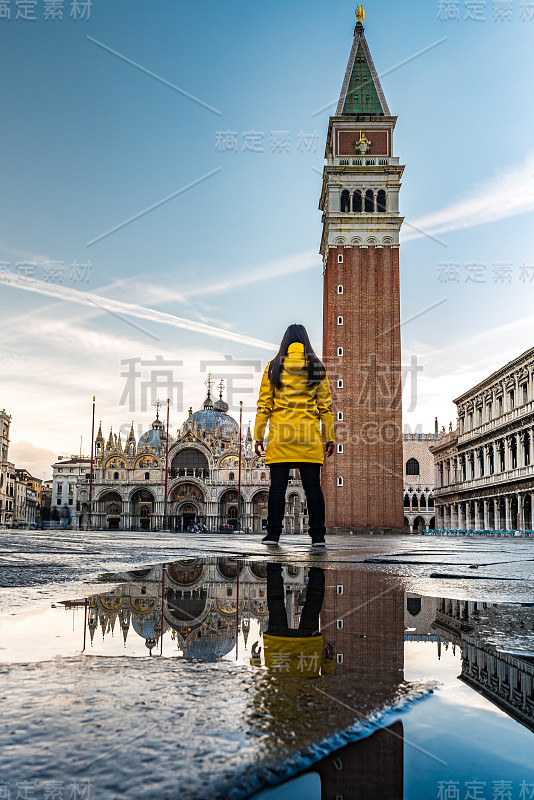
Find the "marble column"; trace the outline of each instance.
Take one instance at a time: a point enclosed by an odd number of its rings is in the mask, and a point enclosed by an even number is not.
[[[518,498],[518,513],[517,528],[520,530],[525,530],[526,526],[525,527],[524,510],[524,504],[525,494],[518,493],[517,500]]]
[[[478,500],[474,500],[474,529],[476,530],[480,530],[481,528],[480,520],[479,515],[479,504]]]
[[[511,527],[511,499],[509,495],[506,495],[504,499],[505,501],[505,529],[510,531]]]
[[[489,528],[489,500],[484,498],[483,503],[483,528],[486,530],[490,529]]]
[[[511,470],[512,466],[512,456],[511,451],[510,440],[509,436],[504,436],[505,460],[505,471]]]
[[[517,467],[521,467],[525,465],[523,453],[523,437],[519,432],[516,436],[516,461]]]

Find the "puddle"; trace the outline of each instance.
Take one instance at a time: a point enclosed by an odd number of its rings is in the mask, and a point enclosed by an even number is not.
[[[87,800],[130,797],[233,798],[416,797],[534,798],[532,759],[534,720],[534,606],[527,604],[502,604],[419,595],[408,591],[402,578],[374,571],[213,556],[180,560],[133,571],[102,575],[103,587],[91,586],[89,595],[59,595],[54,602],[0,618],[0,663],[2,706],[0,765],[3,779],[13,798],[20,794],[19,783],[34,782],[33,800],[44,799],[49,781],[85,788]]]

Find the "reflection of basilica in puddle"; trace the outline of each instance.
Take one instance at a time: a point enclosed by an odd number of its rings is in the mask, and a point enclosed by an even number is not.
[[[105,594],[92,596],[87,599],[87,632],[91,645],[97,645],[96,634],[99,629],[103,643],[120,631],[126,648],[132,633],[144,640],[149,653],[180,654],[187,659],[215,661],[241,648],[245,651],[258,653],[258,642],[268,623],[266,564],[262,562],[246,563],[229,558],[181,561],[117,575],[117,579],[126,581]],[[302,607],[306,583],[304,568],[289,565],[283,568],[283,577],[286,588],[286,604],[290,620],[294,624]],[[163,647],[165,639],[169,638],[174,647]]]

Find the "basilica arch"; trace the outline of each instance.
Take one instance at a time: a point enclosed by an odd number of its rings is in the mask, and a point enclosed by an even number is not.
[[[267,523],[268,497],[268,491],[264,490],[260,490],[253,495],[252,500],[252,529],[258,531],[265,530]]]
[[[210,464],[208,455],[204,448],[193,443],[187,443],[178,449],[174,449],[170,455],[170,473],[171,477],[193,477],[205,480],[209,479],[210,475]]]
[[[93,523],[95,527],[107,530],[119,530],[124,528],[124,503],[123,498],[119,492],[114,490],[104,490],[96,499],[93,510]]]
[[[219,498],[219,528],[237,528],[239,520],[238,518],[239,514],[238,493],[236,489],[232,488],[224,491]],[[245,506],[242,494],[241,496],[241,510],[243,515],[245,511]]]
[[[290,493],[286,500],[285,530],[289,533],[298,533],[302,532],[303,515],[302,514],[302,505],[300,496],[296,493]]]
[[[154,528],[153,518],[155,513],[155,498],[153,492],[144,488],[138,488],[131,493],[130,500],[130,523],[132,528],[147,531]]]
[[[195,525],[201,526],[206,524],[206,498],[205,491],[200,482],[189,480],[174,484],[169,493],[169,505],[168,509],[169,521],[169,529],[184,532]]]

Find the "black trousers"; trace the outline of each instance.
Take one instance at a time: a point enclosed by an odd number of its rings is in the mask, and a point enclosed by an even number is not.
[[[285,512],[285,497],[289,477],[289,473],[292,468],[298,468],[306,496],[309,520],[309,533],[312,538],[323,538],[326,532],[325,523],[325,503],[320,481],[320,475],[321,463],[280,463],[270,464],[270,487],[268,501],[268,513],[267,530],[270,535],[280,536]]]
[[[321,568],[313,567],[309,569],[305,603],[302,610],[298,629],[289,629],[285,601],[285,591],[281,564],[267,563],[267,597],[269,617],[269,624],[266,633],[279,636],[298,637],[315,636],[319,635],[319,618],[324,599],[325,589],[325,574]]]

